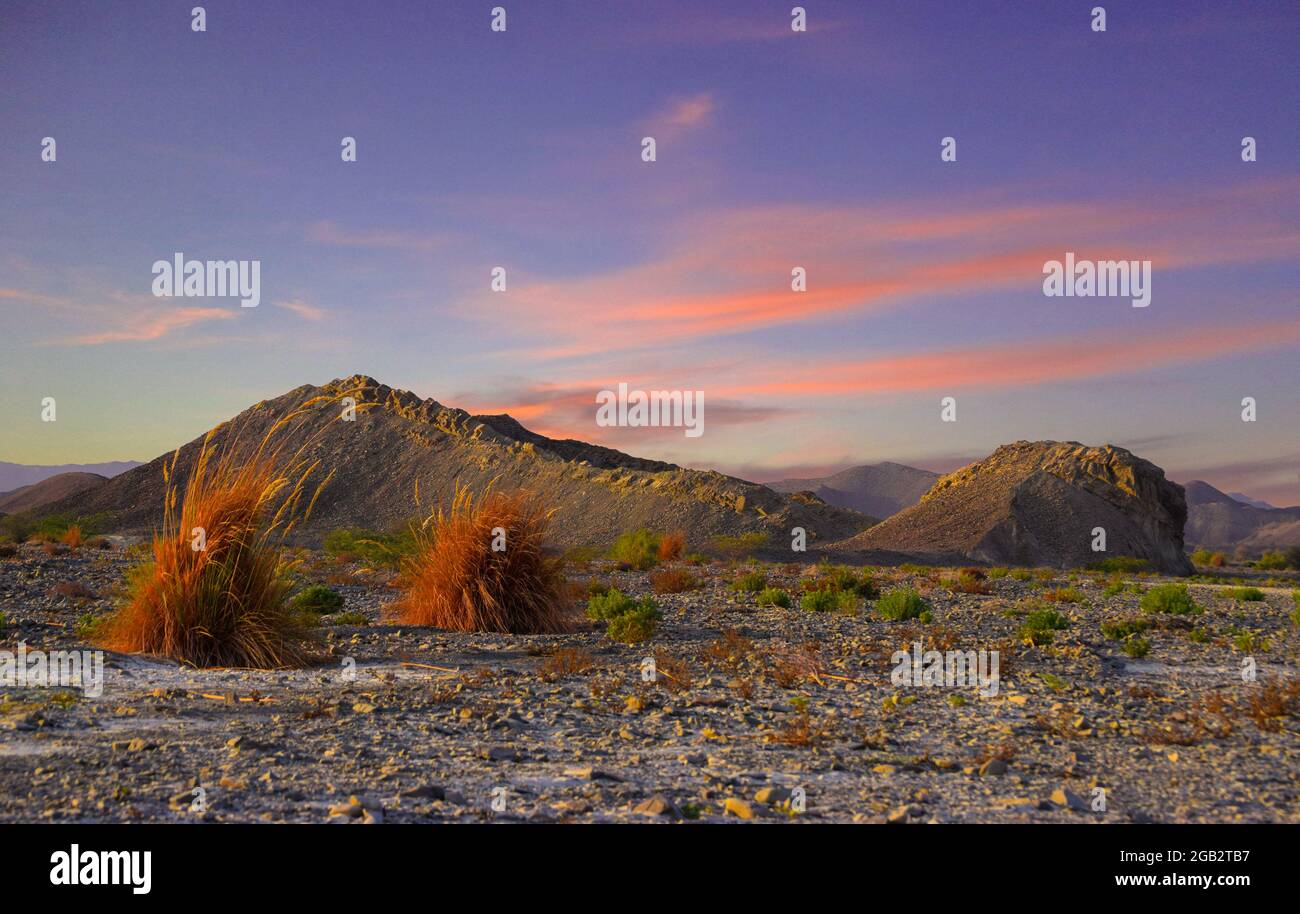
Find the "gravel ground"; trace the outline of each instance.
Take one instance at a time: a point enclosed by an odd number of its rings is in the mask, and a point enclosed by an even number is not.
[[[381,624],[381,608],[395,597],[389,574],[310,555],[303,577],[335,586],[365,625],[323,623],[319,665],[295,671],[196,670],[153,658],[107,654],[102,695],[92,697],[70,689],[0,687],[0,821],[253,821],[362,822],[482,821],[1057,822],[1292,822],[1300,820],[1300,689],[1285,690],[1300,679],[1291,585],[1266,587],[1264,601],[1234,601],[1222,585],[1192,583],[1201,616],[1146,615],[1148,654],[1132,658],[1101,632],[1101,623],[1138,617],[1138,592],[1104,595],[1105,575],[1043,571],[987,581],[988,594],[953,593],[949,570],[876,569],[877,584],[918,587],[931,605],[931,621],[883,621],[867,599],[851,614],[756,606],[754,595],[731,590],[738,568],[719,564],[690,569],[701,588],[657,597],[665,615],[650,644],[615,645],[594,622],[564,637],[462,634]],[[1,650],[87,648],[79,629],[109,608],[128,561],[120,549],[53,555],[27,544],[0,563]],[[896,686],[891,655],[919,641],[925,650],[1000,650],[998,695],[981,698],[977,686]],[[1069,622],[1047,645],[1032,647],[1017,635],[1025,616],[1056,588],[1077,589],[1080,602],[1050,602]],[[649,577],[597,562],[570,575],[580,583],[593,576],[637,596],[651,591]],[[797,595],[813,566],[763,565],[769,583]],[[1136,590],[1162,579],[1130,579]]]

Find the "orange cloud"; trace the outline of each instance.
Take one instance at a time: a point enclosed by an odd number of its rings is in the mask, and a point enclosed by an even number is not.
[[[130,320],[122,328],[83,335],[57,341],[53,344],[76,345],[98,345],[117,342],[148,341],[160,339],[180,330],[196,324],[212,320],[227,320],[233,318],[237,311],[225,308],[185,308],[140,316]]]

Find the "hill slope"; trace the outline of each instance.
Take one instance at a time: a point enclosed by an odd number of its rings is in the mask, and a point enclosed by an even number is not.
[[[319,479],[332,470],[335,475],[318,500],[309,523],[301,528],[302,539],[313,540],[332,529],[349,525],[388,530],[422,513],[414,501],[417,483],[424,509],[448,503],[457,482],[477,489],[495,480],[498,489],[527,488],[543,494],[557,509],[552,535],[559,545],[605,545],[622,532],[639,527],[685,530],[689,541],[698,544],[711,535],[763,531],[771,534],[773,545],[780,545],[793,526],[804,526],[811,540],[841,540],[873,520],[811,499],[789,498],[765,487],[714,472],[694,471],[573,440],[554,440],[528,431],[509,416],[474,416],[358,375],[320,387],[306,385],[246,410],[219,431],[213,441],[222,445],[236,428],[243,446],[259,440],[278,420],[318,397],[354,396],[358,405],[355,421],[341,422],[339,402],[309,406],[306,421],[287,428],[290,449],[315,437],[305,454],[320,460]],[[50,506],[50,511],[110,512],[120,532],[147,532],[161,523],[163,496],[162,468],[171,458],[170,453],[109,481],[84,497],[70,497]],[[187,476],[202,439],[181,448],[180,476]]]
[[[0,495],[0,513],[12,514],[39,509],[45,506],[73,496],[82,496],[107,481],[107,477],[95,473],[71,472],[56,475],[43,480]]]
[[[846,542],[845,547],[948,561],[974,560],[1000,564],[1080,566],[1108,556],[1126,555],[1147,559],[1154,568],[1173,573],[1190,573],[1191,567],[1183,552],[1183,528],[1187,513],[1182,488],[1166,479],[1160,468],[1115,446],[1089,447],[1073,442],[1021,442],[997,448],[989,457],[942,477],[917,505],[898,513]],[[1102,555],[1091,550],[1092,530],[1099,526],[1106,529],[1107,551]]]
[[[939,474],[892,462],[882,462],[850,468],[826,477],[803,479],[785,479],[768,485],[776,491],[787,493],[809,491],[829,504],[881,518],[885,518],[917,503],[939,478]]]

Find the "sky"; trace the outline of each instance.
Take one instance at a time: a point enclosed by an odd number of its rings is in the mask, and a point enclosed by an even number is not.
[[[192,31],[191,3],[2,2],[0,20],[0,461],[47,464],[154,458],[263,398],[358,373],[475,413],[508,412],[534,431],[764,481],[887,459],[947,471],[1019,438],[1127,446],[1182,482],[1198,478],[1278,504],[1300,504],[1300,11],[1296,2],[805,1],[807,31],[793,32],[790,0],[298,2],[207,2],[205,32]],[[623,381],[633,388],[704,391],[705,431],[597,426],[595,394]],[[244,309],[234,297],[155,297],[152,265],[179,252],[196,260],[260,260],[261,304]],[[1127,297],[1046,297],[1042,267],[1069,251],[1080,259],[1152,261],[1151,305],[1135,309]],[[942,398],[956,399],[956,422],[941,422]],[[56,398],[57,421],[42,422],[43,398]],[[342,138],[356,138],[356,162],[341,159]],[[1256,422],[1242,422],[1242,398],[1255,398]],[[1094,5],[1106,7],[1106,31],[1092,30]],[[505,32],[490,29],[496,5],[507,9]],[[956,140],[956,161],[941,161],[942,138]],[[505,268],[506,291],[491,290],[492,268]],[[791,290],[793,268],[806,270],[807,291]],[[1245,136],[1256,138],[1256,161],[1242,161]],[[42,161],[44,138],[55,138],[56,161]],[[656,139],[655,161],[642,160],[645,136]]]

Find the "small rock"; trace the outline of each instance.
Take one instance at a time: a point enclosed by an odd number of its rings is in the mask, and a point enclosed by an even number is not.
[[[744,820],[754,819],[755,815],[753,808],[748,802],[735,797],[728,797],[724,804],[724,811]]]
[[[656,794],[638,803],[633,809],[634,813],[651,817],[664,816],[678,817],[679,813],[675,806],[664,795]]]
[[[1007,761],[1000,759],[992,759],[987,761],[980,767],[979,772],[980,776],[996,776],[1005,774],[1008,769]]]
[[[791,797],[791,790],[777,786],[768,786],[758,790],[755,795],[755,801],[761,804],[768,805],[779,804],[788,801]]]
[[[1087,803],[1079,796],[1070,790],[1062,788],[1059,788],[1052,793],[1050,799],[1051,803],[1059,807],[1066,807],[1077,812],[1086,812],[1089,808]]]

